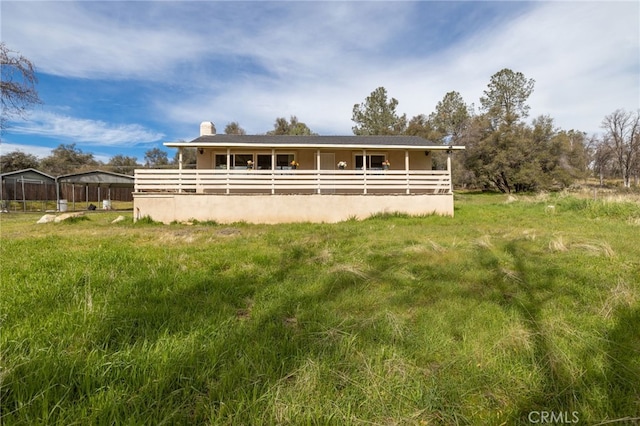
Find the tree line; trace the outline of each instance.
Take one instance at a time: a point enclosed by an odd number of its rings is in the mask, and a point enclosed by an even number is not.
[[[527,122],[530,108],[527,102],[535,87],[535,80],[506,68],[493,75],[479,100],[479,107],[466,103],[458,91],[447,92],[430,115],[420,114],[409,119],[397,111],[399,100],[389,97],[385,87],[377,87],[362,103],[354,104],[352,113],[354,135],[414,135],[434,143],[446,145],[463,145],[467,148],[454,157],[454,182],[457,187],[490,189],[505,192],[517,192],[565,188],[578,180],[596,176],[602,185],[606,179],[620,179],[624,187],[640,184],[640,111],[616,110],[602,119],[603,135],[589,135],[577,129],[564,130],[556,126],[551,115],[541,115]],[[84,152],[74,144],[61,144],[47,157],[40,159],[31,154],[15,151],[0,156],[0,169],[2,173],[29,168],[36,168],[52,175],[58,175],[79,172],[100,167],[117,173],[132,174],[136,167],[178,167],[178,153],[171,159],[160,147],[146,151],[142,164],[134,157],[117,154],[105,163],[96,160],[93,154]],[[11,116],[24,116],[29,106],[41,102],[35,89],[37,81],[33,64],[26,58],[0,42],[2,119],[0,129],[4,130]],[[305,124],[292,115],[289,119],[278,117],[268,135],[317,135]],[[196,149],[184,149],[183,154],[183,167],[196,167]],[[245,135],[245,130],[236,121],[226,124],[225,134]],[[435,155],[434,162],[437,167],[443,163],[443,159]]]
[[[460,93],[451,90],[435,105],[435,111],[428,115],[421,114],[408,119],[397,112],[398,101],[394,98],[389,99],[385,87],[376,88],[362,103],[354,105],[352,119],[355,124],[352,131],[357,135],[414,135],[442,145],[463,145],[467,148],[454,157],[454,182],[457,187],[489,189],[507,193],[565,188],[580,180],[596,176],[602,185],[605,179],[621,179],[624,187],[637,186],[640,176],[640,111],[630,112],[620,109],[604,117],[601,126],[603,132],[602,136],[590,135],[575,129],[565,130],[556,126],[551,115],[541,115],[527,122],[530,109],[527,100],[534,90],[535,82],[522,74],[505,68],[493,75],[479,100],[479,108],[465,102]]]

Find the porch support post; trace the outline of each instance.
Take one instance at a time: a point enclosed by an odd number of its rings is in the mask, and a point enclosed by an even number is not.
[[[178,163],[179,177],[178,192],[181,193],[182,191],[182,177],[183,157],[183,148],[179,146],[178,151]]]
[[[23,212],[26,212],[26,199],[24,181],[24,176],[25,175],[21,176],[21,186],[22,190],[23,206]]]
[[[56,188],[56,210],[59,210],[60,202],[60,186],[59,188],[60,183],[58,181],[57,176],[55,180]],[[74,200],[74,211],[75,209],[75,198]],[[73,189],[73,184],[72,187]]]
[[[276,159],[275,148],[272,148],[271,153],[271,194],[275,194],[275,171],[276,163],[275,165]]]
[[[226,181],[226,194],[230,194],[230,160],[231,156],[230,152],[230,148],[227,148],[226,157],[226,168],[227,172]]]
[[[367,194],[367,162],[366,149],[363,149],[363,194]]]
[[[405,150],[405,162],[406,182],[406,194],[410,194],[410,181],[409,160],[409,149]]]
[[[449,186],[449,193],[453,192],[452,171],[452,150],[450,149],[448,150],[447,151],[447,169],[450,183]]]
[[[317,178],[317,188],[316,190],[317,194],[321,194],[321,154],[319,148],[316,152],[316,170],[318,171]]]

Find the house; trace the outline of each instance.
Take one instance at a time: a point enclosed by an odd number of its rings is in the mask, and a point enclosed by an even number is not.
[[[413,215],[430,214],[453,215],[453,198],[451,178],[451,154],[465,147],[437,145],[415,136],[316,136],[216,135],[212,123],[205,122],[200,125],[200,136],[190,142],[170,142],[163,145],[179,150],[179,169],[139,169],[135,171],[134,208],[135,219],[147,216],[154,220],[166,223],[193,220],[227,223],[242,221],[253,223],[321,222],[337,222],[352,218],[365,218],[375,213],[400,212]],[[187,170],[182,167],[182,153],[185,148],[195,148],[197,152],[197,168]],[[432,152],[443,151],[448,154],[446,170],[432,170]]]

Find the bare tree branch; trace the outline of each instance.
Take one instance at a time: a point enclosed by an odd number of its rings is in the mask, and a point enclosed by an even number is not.
[[[0,42],[0,63],[1,69],[0,76],[1,106],[0,129],[5,129],[7,123],[10,118],[15,116],[24,117],[28,108],[32,105],[42,103],[35,88],[37,81],[34,64],[32,62],[17,52],[10,50],[4,42]]]

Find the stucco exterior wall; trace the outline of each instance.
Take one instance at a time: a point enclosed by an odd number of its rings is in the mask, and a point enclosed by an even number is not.
[[[436,214],[454,216],[453,194],[405,195],[249,195],[222,195],[175,193],[134,193],[134,220],[146,216],[156,221],[167,223],[193,220],[206,221],[211,220],[220,223],[231,223],[241,221],[266,224],[300,222],[331,223],[343,221],[351,218],[364,219],[376,213],[389,213],[400,212],[412,215]]]

